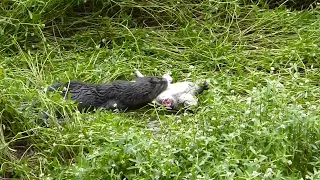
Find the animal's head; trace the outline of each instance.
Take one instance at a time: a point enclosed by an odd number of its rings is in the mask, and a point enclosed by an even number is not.
[[[168,82],[166,78],[160,77],[148,77],[146,78],[150,78],[149,81],[152,84],[150,85],[156,89],[154,90],[158,90],[159,93],[160,91],[160,93],[164,91],[166,88],[167,90],[168,85]]]
[[[159,94],[166,90],[168,86],[168,82],[165,78],[159,77],[139,77],[134,84],[135,89],[139,89],[139,91],[145,92],[144,95],[146,95],[150,98],[152,99],[156,98]]]

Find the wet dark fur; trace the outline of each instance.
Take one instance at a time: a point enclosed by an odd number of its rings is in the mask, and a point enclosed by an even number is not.
[[[84,83],[82,82],[73,81],[66,83],[57,83],[53,85],[49,88],[49,91],[62,90],[62,95],[67,99],[70,97],[71,100],[75,100],[78,104],[79,111],[89,111],[100,108],[102,109],[111,110],[119,109],[120,110],[131,110],[138,109],[148,104],[162,92],[167,88],[168,84],[167,80],[163,78],[159,77],[138,77],[135,82],[125,81],[115,81],[110,83],[98,85]]]

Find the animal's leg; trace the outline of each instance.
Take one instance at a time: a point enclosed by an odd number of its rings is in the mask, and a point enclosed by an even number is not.
[[[112,110],[112,111],[116,109],[123,110],[125,110],[127,107],[123,105],[119,102],[114,100],[109,100],[107,103],[103,104],[100,108],[107,110]]]
[[[139,70],[136,70],[135,73],[137,77],[144,77],[140,72]]]
[[[197,94],[200,94],[204,92],[204,91],[209,89],[209,84],[205,81],[202,82],[198,84]]]
[[[168,84],[172,84],[173,82],[173,78],[171,76],[171,72],[168,72],[162,76],[163,78],[167,79],[168,83]]]
[[[198,99],[196,97],[189,93],[184,93],[180,95],[178,100],[179,104],[183,104],[183,108],[184,107],[198,106]]]

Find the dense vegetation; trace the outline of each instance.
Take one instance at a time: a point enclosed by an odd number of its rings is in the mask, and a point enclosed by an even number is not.
[[[203,0],[174,1],[168,0],[136,1],[68,0],[31,0],[17,1],[7,0],[0,3],[0,176],[28,179],[125,179],[320,179],[320,145],[319,98],[320,12],[319,3],[314,1],[274,0]],[[106,82],[118,79],[133,79],[132,70],[137,67],[143,74],[158,75],[171,71],[175,80],[209,81],[211,89],[200,97],[201,104],[195,114],[183,113],[172,114],[158,108],[148,107],[137,111],[124,113],[98,112],[91,114],[82,114],[74,110],[75,105],[54,94],[43,93],[42,89],[53,82],[73,79],[95,83]],[[39,116],[44,109],[53,112],[60,108],[67,116],[61,124],[53,115],[44,126]]]

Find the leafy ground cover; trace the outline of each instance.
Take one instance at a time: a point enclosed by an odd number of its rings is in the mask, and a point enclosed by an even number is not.
[[[190,0],[186,1],[107,1],[93,0],[87,1],[30,0],[26,1],[4,1],[0,3],[0,118],[1,122],[0,133],[0,177],[31,179],[210,179],[320,179],[319,156],[320,141],[319,100],[320,11],[317,2],[293,3],[296,1],[263,1],[255,2],[247,0],[203,1]],[[158,108],[149,107],[138,111],[125,113],[97,112],[93,114],[81,114],[75,111],[73,103],[64,101],[57,95],[43,93],[41,89],[56,81],[74,79],[95,83],[107,82],[117,79],[134,79],[133,68],[139,68],[143,74],[160,75],[170,70],[176,80],[208,81],[211,89],[200,97],[201,104],[195,114],[186,113],[170,114]],[[53,110],[63,107],[63,112],[71,114],[60,125],[53,116],[48,127],[40,126],[36,110]]]

